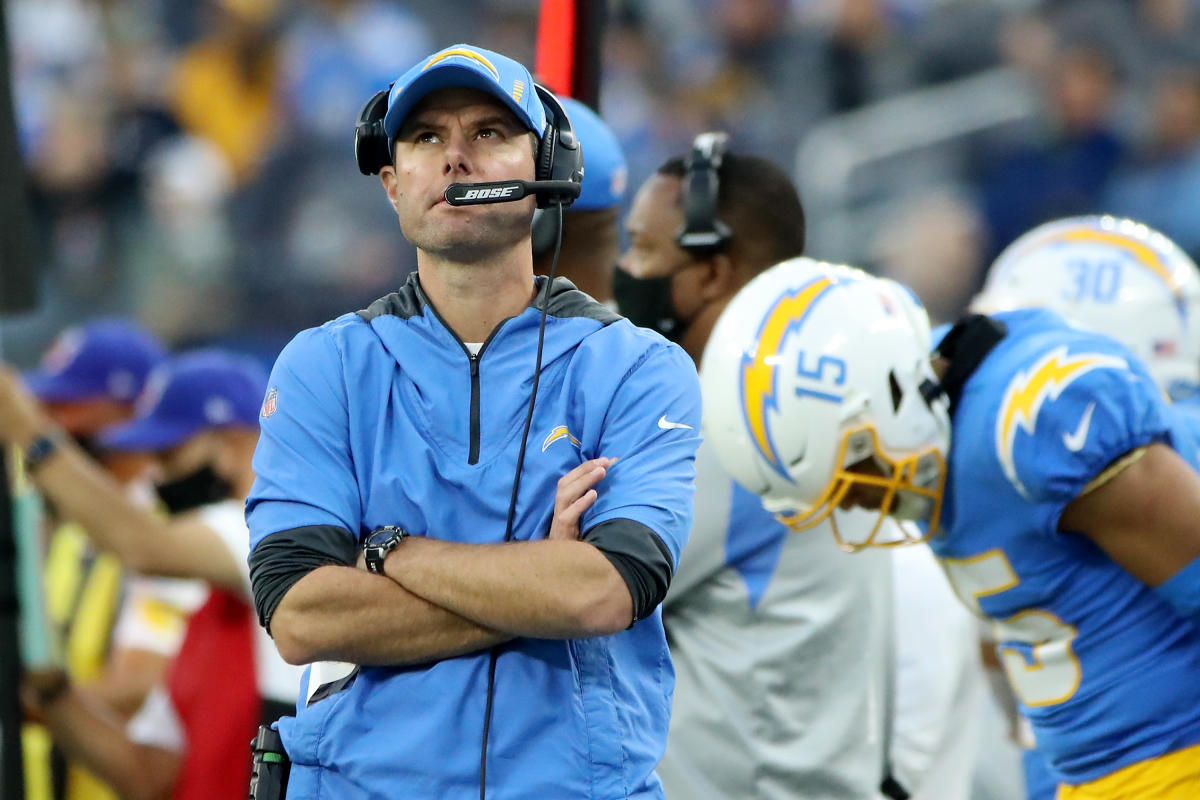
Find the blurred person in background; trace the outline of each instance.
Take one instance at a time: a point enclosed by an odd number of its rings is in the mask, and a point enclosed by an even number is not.
[[[279,133],[277,121],[280,117],[278,37],[278,0],[216,0],[210,8],[216,19],[204,37],[189,45],[177,61],[173,83],[173,109],[182,126],[190,133],[208,139],[225,154],[239,183],[249,180],[256,174]]]
[[[427,24],[410,8],[382,0],[301,0],[290,4],[280,38],[280,89],[288,118],[298,121],[297,128],[280,132],[280,136],[295,139],[301,132],[336,145],[345,159],[346,120],[356,118],[360,99],[386,84],[433,46]]]
[[[1101,210],[1141,221],[1162,231],[1193,257],[1200,257],[1200,62],[1176,64],[1163,70],[1157,77],[1151,89],[1150,120],[1151,128],[1149,142],[1118,171],[1109,187]]]
[[[668,798],[874,798],[885,777],[892,687],[892,566],[886,553],[855,560],[839,550],[830,537],[792,535],[752,494],[733,482],[706,442],[697,453],[696,520],[664,606],[664,621],[677,675],[668,746],[659,770]],[[715,321],[732,297],[762,270],[803,252],[806,218],[789,175],[768,160],[726,151],[723,133],[698,136],[689,157],[670,159],[638,189],[627,223],[630,245],[614,278],[618,308],[632,320],[680,342],[699,367]]]
[[[934,321],[939,323],[956,319],[971,298],[983,277],[986,239],[983,222],[974,206],[954,190],[934,189],[898,201],[881,226],[871,245],[873,268],[879,275],[897,280],[913,289]]]
[[[156,493],[169,513],[165,518],[131,501],[121,487],[40,408],[21,381],[11,372],[0,372],[0,438],[23,449],[28,475],[65,517],[78,521],[97,545],[112,552],[123,564],[143,574],[204,580],[210,587],[203,604],[189,620],[176,659],[127,725],[76,687],[67,672],[48,668],[27,673],[21,694],[29,714],[46,725],[58,746],[127,798],[231,798],[244,796],[250,774],[246,745],[258,724],[288,711],[298,692],[299,671],[285,665],[255,621],[249,596],[248,539],[242,503],[253,481],[251,459],[258,435],[257,423],[267,377],[257,363],[219,351],[202,351],[169,359],[151,373],[133,419],[104,428],[97,443],[107,451],[149,455],[153,461]]]
[[[1040,136],[992,154],[985,167],[980,186],[983,212],[988,234],[988,257],[992,257],[1019,235],[1037,224],[1057,217],[1096,212],[1100,206],[1104,190],[1126,147],[1114,124],[1114,108],[1121,85],[1114,57],[1099,42],[1069,41],[1055,49],[1041,75],[1048,119]]]
[[[623,151],[615,136],[598,114],[580,101],[570,98],[561,99],[585,153],[586,167],[580,195],[564,213],[557,273],[599,302],[612,305],[612,272],[620,256],[620,211],[626,188],[628,173]],[[535,274],[549,274],[557,236],[557,214],[551,209],[535,210],[532,239]]]
[[[686,146],[699,124],[689,125],[690,116],[662,110],[669,105],[670,74],[661,63],[666,52],[659,43],[664,41],[645,28],[644,16],[662,8],[662,4],[626,4],[615,12],[604,41],[600,109],[604,111],[604,120],[617,137],[623,149],[631,176],[650,174],[663,161],[673,153]],[[694,26],[696,20],[686,17]]]
[[[1137,16],[1137,37],[1143,49],[1145,59],[1160,70],[1173,64],[1200,64],[1200,13],[1195,4],[1189,0],[1135,0],[1134,9]]]
[[[411,252],[402,246],[391,207],[365,192],[346,145],[346,120],[356,118],[362,97],[388,82],[431,47],[430,11],[379,0],[304,0],[290,4],[279,20],[278,119],[272,123],[277,134],[255,180],[230,196],[229,213],[235,249],[229,269],[238,275],[237,297],[224,306],[231,321],[219,320],[210,327],[244,324],[248,309],[269,304],[273,309],[270,321],[254,320],[253,327],[274,333],[276,353],[295,330],[310,327],[398,286],[415,266]],[[292,198],[289,203],[278,203],[280,195]]]
[[[237,325],[244,301],[233,278],[237,248],[229,203],[236,184],[232,166],[222,151],[210,141],[197,136],[183,135],[160,140],[141,161],[141,185],[145,213],[130,239],[127,262],[129,292],[147,323],[173,342],[201,341],[224,333]]]
[[[138,209],[137,187],[118,174],[113,157],[113,113],[105,95],[95,98],[84,87],[73,87],[53,96],[53,112],[45,131],[30,159],[31,198],[39,225],[40,241],[50,256],[46,271],[53,277],[56,291],[66,296],[71,303],[86,303],[93,312],[105,312],[121,302],[116,290],[123,268],[121,231]]]
[[[10,41],[14,98],[17,114],[19,140],[27,159],[35,159],[58,113],[57,104],[63,91],[73,86],[91,92],[98,100],[105,92],[104,69],[109,53],[101,5],[87,0],[9,0],[4,6]]]
[[[163,673],[167,662],[178,648],[187,616],[198,604],[194,587],[161,583],[124,573],[117,558],[94,547],[80,524],[51,502],[48,517],[45,576],[48,616],[60,641],[68,672],[86,694],[120,717],[131,716]],[[101,429],[133,416],[134,404],[152,369],[166,357],[165,349],[149,331],[122,319],[100,319],[63,332],[45,354],[39,367],[24,376],[43,412],[129,492],[132,502],[151,503],[144,484],[146,459],[137,455],[103,452],[96,440]],[[42,728],[29,726],[24,735],[29,770],[27,798],[48,797],[55,772],[51,767],[50,742]],[[107,796],[107,792],[74,763],[65,774],[64,796],[71,800]]]

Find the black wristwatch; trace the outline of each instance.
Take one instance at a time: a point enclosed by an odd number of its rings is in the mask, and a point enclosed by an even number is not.
[[[367,570],[375,574],[384,574],[384,561],[387,555],[398,546],[406,538],[410,535],[405,529],[399,526],[385,526],[372,531],[363,542],[363,549]]]
[[[35,470],[44,462],[57,452],[63,435],[61,431],[55,429],[45,433],[38,435],[23,452],[23,462],[27,473]]]

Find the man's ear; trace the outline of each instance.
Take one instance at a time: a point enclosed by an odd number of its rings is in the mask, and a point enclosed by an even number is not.
[[[708,257],[707,262],[708,266],[700,290],[701,297],[706,303],[733,296],[740,287],[737,266],[727,253],[718,253]]]
[[[398,177],[393,166],[389,165],[381,168],[379,175],[381,181],[390,202],[398,214],[398,204],[399,188]]]

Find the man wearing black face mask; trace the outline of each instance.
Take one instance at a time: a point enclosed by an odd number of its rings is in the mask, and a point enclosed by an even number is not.
[[[64,515],[80,522],[94,542],[140,573],[200,579],[210,584],[209,600],[190,619],[182,647],[163,684],[156,688],[125,729],[96,711],[60,670],[28,672],[21,691],[28,713],[43,720],[60,748],[126,797],[216,797],[243,794],[249,778],[245,747],[259,721],[286,711],[296,698],[300,671],[285,664],[255,622],[246,563],[249,542],[241,505],[254,479],[251,460],[258,436],[258,421],[267,374],[253,361],[214,350],[171,358],[150,375],[132,420],[104,429],[97,442],[108,451],[151,453],[158,473],[158,494],[171,514],[165,519],[136,505],[98,465],[51,421],[11,372],[0,372],[0,438],[23,449],[28,475]]]
[[[886,728],[885,703],[890,658],[891,565],[885,553],[862,562],[837,550],[830,537],[793,534],[764,510],[757,498],[733,482],[706,441],[696,455],[696,518],[662,611],[677,678],[667,750],[658,770],[668,797],[726,800],[818,796],[832,800],[875,797],[885,772],[881,731]],[[788,174],[767,160],[725,152],[721,135],[699,136],[690,159],[669,160],[639,189],[627,221],[630,244],[613,279],[620,312],[678,342],[702,368],[701,357],[718,316],[737,291],[774,263],[803,254],[806,219]]]
[[[699,149],[690,159],[676,158],[668,161],[639,189],[626,222],[631,244],[614,276],[614,289],[619,311],[637,325],[652,328],[682,346],[698,362],[715,321],[731,298],[757,274],[780,261],[802,254],[805,240],[805,218],[798,194],[786,172],[771,162],[757,157],[716,152],[701,165]],[[694,233],[707,228],[712,237],[682,238],[686,226]],[[684,226],[688,209],[702,218]]]

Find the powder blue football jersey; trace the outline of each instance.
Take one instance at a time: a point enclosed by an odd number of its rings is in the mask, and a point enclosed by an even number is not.
[[[1063,509],[1112,463],[1131,451],[1155,443],[1169,444],[1195,469],[1198,460],[1193,429],[1170,407],[1144,367],[1122,346],[1107,337],[1072,327],[1050,311],[1026,310],[995,315],[1009,331],[969,378],[955,412],[942,530],[930,540],[963,602],[994,622],[1000,655],[1020,704],[1033,726],[1039,750],[1061,781],[1083,784],[1127,765],[1200,743],[1200,630],[1082,535],[1057,530]]]

